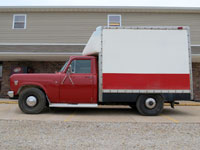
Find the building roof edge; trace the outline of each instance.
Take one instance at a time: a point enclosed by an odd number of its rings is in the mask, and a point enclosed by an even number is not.
[[[200,7],[159,7],[141,6],[0,6],[0,12],[170,12],[189,13],[200,13]]]

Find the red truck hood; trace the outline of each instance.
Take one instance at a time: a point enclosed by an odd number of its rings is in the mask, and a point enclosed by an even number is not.
[[[14,79],[22,81],[36,81],[47,80],[51,80],[60,75],[58,74],[60,73],[33,73],[29,74],[13,74],[10,78],[11,80]]]
[[[55,83],[59,83],[60,81],[60,73],[33,73],[31,74],[13,74],[10,78],[10,89],[16,92],[17,90],[18,92],[18,89],[24,85],[34,85],[38,86],[43,85],[48,86]]]
[[[15,78],[24,80],[31,79],[40,79],[40,80],[44,78],[45,79],[49,77],[49,76],[52,77],[50,76],[54,76],[60,73],[21,73],[19,74],[14,74],[9,77],[11,78]]]

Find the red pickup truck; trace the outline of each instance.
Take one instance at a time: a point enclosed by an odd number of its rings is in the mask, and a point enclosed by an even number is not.
[[[101,27],[94,32],[88,42],[83,52],[83,56],[71,56],[69,60],[58,73],[46,74],[15,74],[10,77],[10,90],[7,94],[11,97],[19,97],[19,106],[22,111],[26,113],[40,113],[46,107],[96,107],[102,104],[118,104],[129,105],[137,108],[140,113],[144,115],[157,115],[163,111],[163,102],[174,104],[175,100],[189,100],[193,99],[191,67],[191,56],[189,41],[188,37],[189,31],[187,27],[122,27]],[[164,43],[168,46],[163,46]]]
[[[46,74],[40,73],[42,74],[15,74],[10,77],[10,87],[12,90],[12,95],[19,95],[19,105],[22,110],[27,113],[39,113],[47,104],[47,102],[50,102],[52,107],[55,103],[59,107],[58,103],[75,104],[83,104],[81,103],[90,104],[94,104],[95,107],[97,103],[97,62],[95,56],[79,56],[74,57],[72,56],[69,60],[58,73]],[[37,107],[32,107],[36,105],[40,105]],[[32,106],[29,110],[29,106]]]

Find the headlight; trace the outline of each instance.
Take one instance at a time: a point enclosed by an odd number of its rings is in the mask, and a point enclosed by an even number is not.
[[[15,80],[14,83],[15,86],[18,85],[18,80]]]

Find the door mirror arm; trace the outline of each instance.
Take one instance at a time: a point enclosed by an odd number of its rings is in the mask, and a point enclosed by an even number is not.
[[[66,80],[68,73],[66,73],[61,83],[63,85],[65,80]]]
[[[73,86],[74,84],[74,83],[70,76],[71,72],[72,74],[71,66],[69,66],[69,67],[65,75],[65,76],[62,81],[61,84],[64,84],[65,79],[66,81],[67,76],[68,76],[70,81],[72,84]]]
[[[73,86],[74,84],[74,83],[70,76],[71,72],[67,72],[69,79],[72,84]]]
[[[71,70],[71,65],[70,65],[66,72],[64,77],[61,83],[63,86],[65,79],[66,81],[67,76],[70,76]]]

